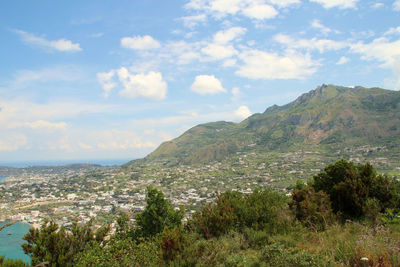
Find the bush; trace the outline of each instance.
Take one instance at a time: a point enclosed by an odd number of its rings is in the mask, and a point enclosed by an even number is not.
[[[361,218],[365,216],[372,204],[368,199],[375,199],[379,202],[374,204],[374,208],[379,207],[379,211],[383,212],[388,208],[399,208],[400,202],[399,203],[400,196],[399,185],[398,181],[381,175],[377,175],[375,170],[369,163],[356,165],[345,160],[339,160],[339,161],[326,167],[324,171],[313,177],[312,186],[316,191],[323,191],[328,194],[332,203],[333,212],[343,214],[345,218]]]
[[[144,242],[137,243],[128,239],[123,240],[112,240],[105,247],[101,247],[98,243],[94,243],[89,247],[87,247],[84,251],[77,255],[74,266],[83,267],[114,267],[137,266],[158,266],[161,264],[160,259],[160,249],[156,242],[148,239]]]
[[[194,214],[193,223],[196,230],[200,233],[207,239],[213,237],[217,237],[229,231],[233,228],[234,222],[234,215],[232,207],[228,200],[220,196],[219,195],[215,204],[211,203],[205,206],[201,211]]]
[[[0,267],[27,267],[30,265],[28,264],[27,264],[21,260],[7,259],[5,259],[5,256],[0,256]]]
[[[176,255],[182,250],[185,244],[185,234],[182,230],[181,228],[175,228],[171,230],[167,228],[165,228],[160,238],[160,245],[161,247],[163,260],[167,263],[175,259]]]
[[[313,266],[317,267],[322,266],[333,266],[333,264],[329,262],[329,260],[325,258],[320,255],[315,255],[311,254],[307,251],[294,247],[289,247],[282,243],[276,242],[275,243],[265,246],[260,255],[259,258],[260,261],[267,264],[267,266],[283,266],[281,267],[292,266],[300,267],[302,266],[306,267]]]
[[[170,229],[181,226],[184,213],[183,209],[175,210],[169,201],[164,198],[164,195],[161,191],[151,187],[148,187],[146,201],[147,205],[144,211],[137,216],[138,235],[144,237],[150,237],[160,233],[163,231],[164,227]]]
[[[315,192],[314,188],[310,187],[298,190],[294,190],[292,194],[292,202],[290,203],[290,207],[293,212],[295,216],[301,223],[307,227],[317,231],[325,230],[326,226],[334,220],[334,215],[331,208],[331,203],[328,195],[324,191]]]
[[[44,262],[48,262],[50,266],[72,266],[76,255],[81,252],[87,247],[93,243],[102,244],[109,229],[109,225],[99,228],[95,233],[91,228],[91,222],[81,226],[76,222],[74,222],[71,230],[69,233],[64,227],[60,227],[55,223],[51,221],[45,220],[40,229],[31,228],[24,238],[28,243],[22,245],[24,252],[30,256],[31,258],[32,265],[36,265]]]
[[[289,220],[287,212],[287,198],[281,194],[271,190],[266,189],[262,190],[256,190],[252,193],[248,195],[243,195],[237,192],[228,191],[220,196],[224,199],[231,205],[233,210],[235,223],[236,228],[241,231],[246,228],[252,228],[258,230],[265,230],[271,233],[275,233],[287,230]]]
[[[287,231],[290,224],[290,219],[287,208],[287,198],[280,193],[269,190],[257,190],[248,195],[243,195],[237,192],[228,191],[218,196],[215,204],[210,204],[206,206],[199,212],[195,214],[193,222],[197,230],[204,235],[204,238],[217,237],[233,229],[242,231],[246,228],[252,228],[256,230],[261,230],[266,231],[271,234],[280,232]]]

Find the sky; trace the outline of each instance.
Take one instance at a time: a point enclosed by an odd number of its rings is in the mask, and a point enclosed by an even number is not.
[[[347,86],[379,87],[394,90],[400,90],[400,1],[346,0],[90,0],[82,1],[15,0],[0,2],[0,161],[95,159],[133,159],[145,156],[163,142],[175,138],[197,124],[221,120],[238,122],[275,104],[283,105],[322,84],[333,84]]]

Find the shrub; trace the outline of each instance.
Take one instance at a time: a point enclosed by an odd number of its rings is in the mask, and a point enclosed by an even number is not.
[[[294,266],[298,267],[305,266],[303,267],[316,266],[314,267],[323,266],[333,266],[333,264],[329,262],[329,260],[325,258],[320,255],[314,255],[305,250],[300,249],[296,247],[288,247],[282,243],[276,242],[275,243],[265,246],[261,252],[259,257],[260,261],[265,263],[269,266]]]
[[[262,190],[256,190],[252,193],[248,195],[242,195],[237,192],[232,192],[228,191],[221,195],[231,206],[233,210],[236,228],[241,231],[245,228],[252,228],[258,230],[265,230],[271,233],[275,233],[286,230],[289,222],[287,211],[287,198],[281,194],[271,190],[266,189]]]
[[[181,228],[177,227],[171,230],[167,228],[165,228],[160,238],[160,244],[162,252],[162,256],[165,262],[167,263],[175,259],[176,255],[182,250],[185,244],[185,237],[183,232]]]
[[[290,207],[293,212],[296,218],[305,226],[317,231],[324,230],[328,224],[332,222],[334,218],[334,215],[331,208],[331,203],[328,195],[324,191],[315,192],[314,188],[310,187],[298,190],[294,190],[292,194],[292,202],[290,203]]]
[[[123,240],[112,240],[105,247],[101,247],[98,243],[94,243],[79,254],[77,255],[74,266],[81,267],[114,267],[137,266],[160,266],[160,249],[156,242],[149,239],[144,242],[137,243],[128,239]]]
[[[0,256],[0,267],[27,267],[30,265],[28,264],[27,264],[21,260],[7,259],[5,259],[5,256]]]
[[[162,232],[165,226],[170,229],[181,226],[184,212],[182,209],[176,210],[174,208],[169,201],[164,198],[164,195],[161,191],[151,187],[147,187],[147,192],[146,203],[147,205],[145,209],[142,213],[138,214],[136,222],[138,227],[138,234],[143,237],[150,237]]]
[[[207,239],[211,237],[217,237],[233,229],[242,231],[246,228],[251,228],[266,231],[271,234],[286,231],[291,222],[287,210],[287,198],[280,193],[269,190],[257,190],[248,195],[243,195],[237,192],[228,191],[218,196],[217,200],[214,204],[210,204],[206,206],[199,212],[195,214],[193,222],[195,226]]]
[[[211,203],[205,206],[201,211],[194,214],[193,222],[195,227],[198,232],[202,234],[207,239],[213,237],[217,237],[227,232],[233,228],[234,222],[234,214],[231,205],[225,197],[218,196],[216,203],[214,204]]]
[[[55,223],[51,221],[45,220],[40,229],[31,228],[24,238],[28,243],[22,245],[24,252],[31,256],[32,265],[36,265],[47,261],[50,266],[72,266],[76,255],[82,251],[91,244],[96,242],[100,244],[103,243],[105,237],[109,230],[108,225],[98,229],[98,231],[94,232],[91,227],[91,222],[81,226],[76,222],[74,222],[71,230],[69,233],[64,227],[60,227]]]
[[[397,180],[380,175],[377,175],[373,167],[368,163],[355,165],[351,162],[344,160],[339,161],[326,167],[324,171],[313,177],[312,186],[316,191],[323,191],[328,194],[332,203],[333,212],[343,214],[345,218],[360,218],[365,216],[368,211],[367,199],[375,199],[379,202],[374,204],[374,208],[379,208],[380,213],[384,211],[388,208],[399,208],[400,202],[399,203],[400,196],[399,183]],[[368,206],[372,208],[372,202],[368,201]]]

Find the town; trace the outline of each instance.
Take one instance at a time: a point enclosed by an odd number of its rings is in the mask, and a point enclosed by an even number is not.
[[[306,151],[286,153],[269,153],[239,152],[235,156],[220,162],[213,162],[208,164],[168,166],[165,162],[157,162],[109,167],[85,165],[75,168],[62,168],[57,173],[51,167],[34,168],[6,178],[0,185],[0,221],[10,220],[26,222],[35,227],[39,227],[44,218],[49,218],[59,224],[69,228],[74,220],[83,223],[93,220],[94,227],[98,228],[105,222],[110,223],[113,229],[117,217],[123,212],[128,213],[134,222],[134,215],[145,208],[146,187],[151,186],[161,189],[169,200],[176,208],[183,207],[187,218],[202,206],[214,200],[218,193],[228,190],[236,190],[246,194],[250,193],[256,188],[274,188],[289,195],[294,183],[299,179],[306,181],[326,166],[340,158],[347,158],[356,163],[370,162],[383,174],[400,177],[400,163],[385,156],[385,148],[363,147],[345,149],[329,156],[316,151]]]

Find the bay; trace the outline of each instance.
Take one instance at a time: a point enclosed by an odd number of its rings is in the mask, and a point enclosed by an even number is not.
[[[0,176],[0,182],[1,182],[6,178],[8,177],[6,176]]]
[[[27,263],[30,263],[30,257],[23,252],[21,245],[25,242],[22,238],[28,232],[31,227],[31,225],[25,223],[17,222],[11,226],[7,227],[0,232],[0,255],[4,256],[11,259],[20,259]],[[0,223],[0,226],[5,225],[8,221]]]

